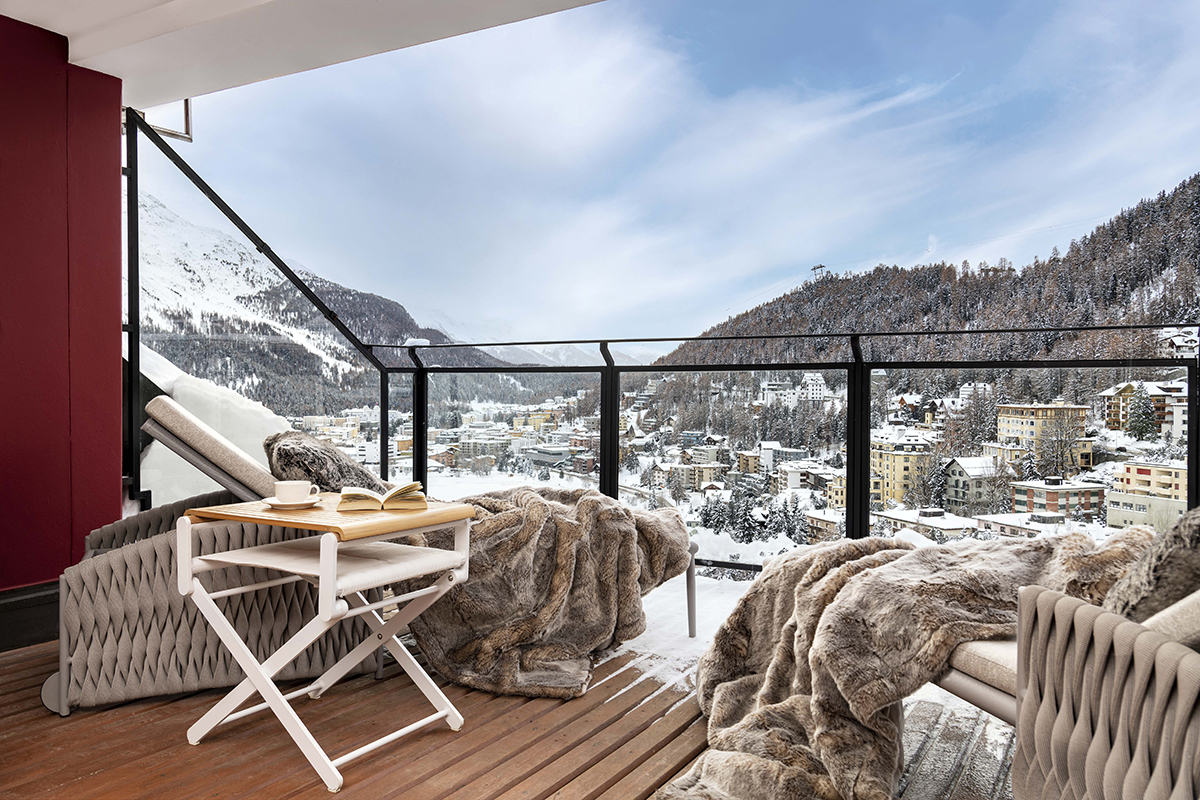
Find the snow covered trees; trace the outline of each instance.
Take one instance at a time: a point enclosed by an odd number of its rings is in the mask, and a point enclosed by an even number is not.
[[[1128,421],[1126,427],[1126,431],[1135,438],[1142,441],[1151,441],[1158,438],[1159,426],[1153,402],[1143,384],[1140,383],[1130,398],[1129,403]]]

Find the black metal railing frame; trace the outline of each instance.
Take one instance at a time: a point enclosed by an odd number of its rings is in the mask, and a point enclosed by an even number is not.
[[[1186,367],[1188,376],[1188,508],[1200,505],[1200,428],[1195,424],[1200,403],[1200,359],[1134,358],[1130,359],[870,361],[863,356],[864,340],[893,337],[1131,331],[1196,326],[1185,324],[1098,325],[1063,328],[1010,328],[950,331],[880,331],[832,333],[630,338],[611,339],[429,344],[364,343],[245,222],[133,109],[126,109],[127,185],[129,375],[126,390],[129,439],[125,444],[133,497],[140,492],[138,423],[140,419],[137,182],[137,130],[146,136],[248,239],[294,285],[380,374],[380,476],[386,481],[389,474],[389,378],[396,373],[412,375],[413,479],[428,485],[429,374],[437,373],[596,373],[600,379],[600,417],[599,490],[608,496],[618,498],[621,379],[624,374],[693,372],[843,370],[847,375],[846,535],[856,539],[869,535],[870,477],[870,375],[875,369],[996,369]],[[706,342],[788,339],[845,340],[849,345],[851,361],[639,365],[616,365],[609,345],[627,343]],[[597,345],[604,364],[565,367],[517,365],[500,368],[427,364],[425,359],[441,349],[546,344]],[[388,365],[379,357],[381,351],[405,351],[411,366]],[[703,562],[711,565],[744,568],[750,565]]]

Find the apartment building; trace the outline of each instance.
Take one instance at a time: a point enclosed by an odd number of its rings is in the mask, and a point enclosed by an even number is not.
[[[1029,449],[1017,443],[985,442],[981,444],[981,456],[993,459],[1012,467],[1022,460],[1029,451]]]
[[[1011,445],[1018,445],[1034,452],[1040,460],[1044,459],[1058,447],[1070,444],[1069,453],[1064,453],[1062,469],[1070,475],[1093,466],[1093,440],[1084,438],[1086,418],[1090,406],[1054,402],[1050,404],[1029,403],[1025,404],[998,404],[997,409],[997,434],[999,442]]]
[[[846,509],[846,470],[839,468],[834,474],[827,485],[826,493],[830,508]],[[877,503],[882,501],[882,478],[878,475],[870,475],[870,501]]]
[[[1170,405],[1181,400],[1186,403],[1188,385],[1186,381],[1153,382],[1149,381],[1128,381],[1114,386],[1101,392],[1096,396],[1102,401],[1105,424],[1110,429],[1123,431],[1127,428],[1133,396],[1139,387],[1144,388],[1154,406],[1154,410],[1159,430],[1170,429],[1171,422],[1168,417]]]
[[[1112,488],[1108,495],[1108,526],[1117,528],[1139,524],[1150,525],[1160,532],[1166,531],[1187,508],[1187,464],[1182,461],[1160,462],[1134,459],[1123,463],[1114,477]]]
[[[1058,512],[1037,512],[1035,513],[1015,513],[980,515],[976,516],[980,529],[991,531],[1001,536],[1033,538],[1075,531],[1096,537],[1104,535],[1104,527],[1098,523],[1078,522]]]
[[[932,455],[933,443],[927,436],[909,429],[873,430],[870,443],[871,473],[879,476],[882,483],[880,488],[881,500],[891,499],[896,502],[903,502],[906,493],[911,487],[918,471]]]
[[[1082,507],[1086,519],[1092,519],[1104,504],[1106,486],[1102,483],[1068,480],[1058,476],[1050,476],[1040,480],[1012,481],[1012,513],[1049,512],[1071,516],[1076,507]]]
[[[986,502],[995,489],[995,479],[1000,475],[1011,474],[1011,469],[1001,459],[985,456],[977,457],[955,457],[944,468],[946,478],[944,506],[950,511],[960,513],[966,511],[970,506]]]

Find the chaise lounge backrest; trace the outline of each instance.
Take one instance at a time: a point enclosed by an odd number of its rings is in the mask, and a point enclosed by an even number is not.
[[[274,491],[274,476],[254,459],[169,397],[162,395],[154,398],[145,406],[149,420],[141,427],[150,435],[242,500],[251,501],[271,496]]]

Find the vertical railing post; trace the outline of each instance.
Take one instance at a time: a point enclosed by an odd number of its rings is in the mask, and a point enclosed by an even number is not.
[[[389,417],[389,398],[390,376],[389,371],[380,368],[380,411],[379,432],[380,478],[385,482],[389,480],[390,432]]]
[[[846,490],[846,534],[848,538],[864,538],[869,535],[870,477],[870,371],[863,358],[859,337],[855,335],[850,338],[854,361],[848,368]]]
[[[1187,471],[1188,479],[1187,504],[1189,509],[1197,507],[1200,503],[1200,422],[1196,419],[1200,410],[1200,386],[1197,381],[1200,376],[1200,358],[1188,364],[1188,396],[1187,411],[1188,415],[1187,458]]]
[[[606,342],[600,342],[600,350],[606,364],[601,373],[600,402],[600,492],[608,496],[618,499],[620,462],[619,451],[619,424],[620,402],[619,374]]]
[[[140,305],[138,195],[138,128],[136,121],[137,111],[128,107],[125,111],[126,165],[127,266],[127,365],[128,369],[126,389],[127,405],[125,410],[128,436],[125,455],[127,475],[130,480],[129,495],[131,499],[141,499],[140,473],[141,407],[140,382]]]
[[[409,355],[417,369],[413,374],[412,398],[413,416],[413,436],[412,479],[421,483],[427,494],[429,490],[427,462],[429,417],[428,400],[428,372],[418,356],[416,347],[408,347]]]

